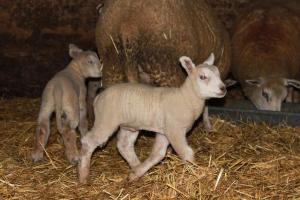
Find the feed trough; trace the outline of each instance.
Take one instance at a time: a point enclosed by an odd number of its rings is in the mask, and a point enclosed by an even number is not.
[[[282,112],[276,111],[257,110],[253,104],[249,101],[243,100],[233,100],[226,103],[223,107],[215,106],[209,106],[208,109],[210,115],[217,116],[228,120],[240,122],[259,122],[257,123],[263,122],[274,125],[280,123],[285,123],[290,126],[299,127],[300,125],[300,103],[282,103]]]

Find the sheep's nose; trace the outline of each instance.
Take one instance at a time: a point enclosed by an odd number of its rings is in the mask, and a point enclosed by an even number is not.
[[[220,87],[220,90],[224,93],[227,91],[225,86],[224,85]]]

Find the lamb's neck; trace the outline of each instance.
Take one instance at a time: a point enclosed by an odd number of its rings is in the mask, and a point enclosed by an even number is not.
[[[192,79],[191,81],[188,77],[183,84],[179,89],[181,95],[184,100],[184,101],[192,112],[196,115],[198,116],[202,113],[205,101],[205,98],[202,98],[198,95],[193,86]]]
[[[74,60],[70,62],[67,68],[67,70],[71,72],[73,74],[78,78],[83,81],[84,81],[85,78],[80,69],[80,67],[78,63],[77,64]]]

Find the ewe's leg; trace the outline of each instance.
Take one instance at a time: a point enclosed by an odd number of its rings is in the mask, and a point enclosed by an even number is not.
[[[293,93],[294,96],[293,103],[299,103],[300,101],[300,91],[298,90],[294,90],[294,95]]]
[[[132,169],[132,171],[129,176],[129,180],[131,181],[140,177],[145,173],[153,166],[155,165],[162,160],[165,156],[169,142],[166,136],[160,134],[156,134],[155,142],[150,155],[144,162]]]
[[[117,147],[119,151],[123,158],[127,161],[131,168],[135,167],[140,164],[140,161],[137,156],[134,149],[134,144],[136,140],[139,133],[138,131],[132,132],[134,131],[129,131],[121,128],[118,134],[118,136]]]
[[[90,160],[93,152],[97,146],[103,146],[118,127],[117,125],[108,127],[108,124],[102,123],[104,124],[98,123],[92,128],[92,130],[87,133],[81,140],[82,147],[81,148],[80,161],[78,166],[79,180],[80,183],[85,184],[87,181],[89,173],[90,165]]]
[[[34,162],[38,161],[42,159],[43,159],[43,152],[45,147],[47,143],[50,132],[50,116],[54,109],[53,105],[47,105],[43,103],[42,104],[38,119],[38,125],[36,130],[36,134],[34,150],[33,149],[32,155],[31,155]]]
[[[286,102],[299,103],[300,97],[299,99],[300,93],[299,95],[299,90],[297,90],[291,87],[292,88],[288,88],[288,94],[285,100]]]
[[[174,128],[171,130],[166,131],[166,134],[169,141],[173,148],[179,156],[183,161],[187,161],[194,162],[194,154],[192,148],[187,144],[186,135],[185,131],[179,131]]]
[[[208,132],[212,130],[212,128],[209,118],[208,107],[206,106],[204,107],[203,116],[203,121],[205,130]]]

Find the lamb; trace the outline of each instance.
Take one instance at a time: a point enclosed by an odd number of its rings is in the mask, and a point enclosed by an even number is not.
[[[98,146],[103,146],[114,132],[119,128],[117,143],[117,147],[121,155],[128,163],[132,170],[129,176],[131,181],[140,177],[154,165],[161,161],[165,156],[168,145],[171,144],[179,156],[184,161],[194,162],[194,153],[187,143],[186,134],[191,128],[194,122],[201,115],[206,100],[213,97],[220,98],[224,97],[226,93],[226,88],[220,77],[219,69],[213,65],[215,55],[211,54],[207,60],[202,64],[196,66],[189,57],[182,56],[179,61],[189,76],[179,88],[156,87],[135,83],[122,83],[109,87],[101,93],[95,98],[94,105],[95,121],[94,126],[81,140],[82,145],[80,162],[78,167],[79,173],[79,182],[85,184],[89,174],[91,156],[94,150]],[[140,130],[146,130],[156,132],[155,144],[149,157],[142,164],[134,151],[134,145]]]
[[[76,132],[75,130],[78,126],[82,137],[86,133],[88,128],[88,124],[86,116],[86,94],[85,79],[88,77],[100,77],[102,74],[102,65],[96,53],[92,51],[84,51],[73,44],[69,44],[69,55],[73,58],[72,60],[65,69],[57,73],[47,84],[43,92],[41,106],[38,118],[34,149],[32,153],[32,158],[34,162],[41,160],[43,157],[43,152],[49,136],[50,134],[50,120],[51,114],[55,111],[56,114],[57,128],[63,139],[66,150],[66,156],[69,162],[73,164],[77,162],[79,157],[76,142]]]
[[[232,72],[234,76],[241,84],[245,94],[253,103],[259,109],[276,111],[280,111],[282,102],[288,97],[293,96],[292,93],[288,94],[292,87],[300,89],[300,80],[294,80],[300,78],[300,16],[299,12],[300,6],[299,1],[291,0],[284,1],[270,0],[253,2],[251,7],[238,19],[233,30],[232,45],[233,61]]]

